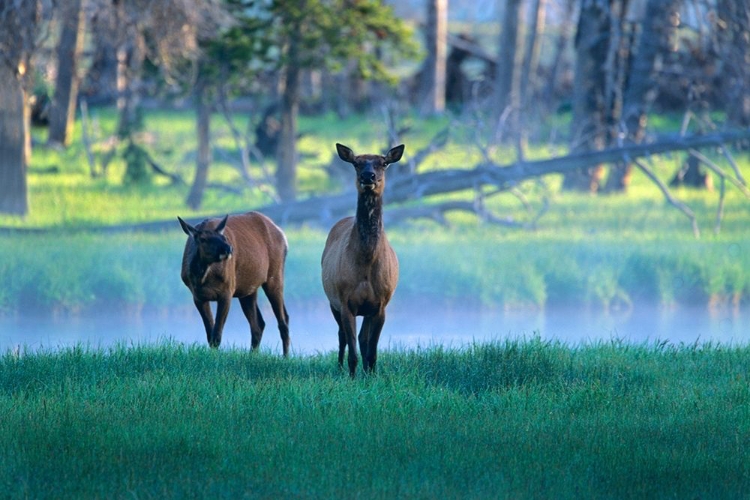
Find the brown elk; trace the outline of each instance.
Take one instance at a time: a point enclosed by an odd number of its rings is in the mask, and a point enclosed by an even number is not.
[[[183,255],[181,275],[182,280],[192,293],[194,302],[202,318],[209,345],[217,349],[221,343],[223,328],[229,311],[232,298],[237,297],[250,326],[252,350],[257,349],[261,340],[265,323],[257,305],[258,289],[262,287],[270,303],[278,324],[281,337],[284,357],[288,355],[289,343],[289,317],[283,300],[284,282],[284,268],[288,245],[284,232],[266,216],[255,211],[240,215],[226,216],[221,219],[206,220],[193,227],[178,216],[181,226],[188,236]],[[217,301],[215,323],[212,315],[210,301]]]
[[[385,172],[389,165],[400,160],[404,150],[404,145],[395,146],[384,156],[372,154],[355,155],[350,148],[337,143],[336,147],[339,157],[344,161],[352,164],[356,171],[356,186],[358,193],[356,216],[342,219],[333,226],[328,236],[322,256],[322,282],[334,317],[338,325],[339,347],[338,364],[343,367],[344,353],[348,346],[348,363],[350,374],[354,378],[358,361],[356,338],[356,316],[364,316],[358,337],[365,372],[374,371],[377,357],[377,345],[385,320],[385,310],[397,285],[399,268],[397,256],[388,241],[384,230],[382,216],[382,198],[385,186]]]

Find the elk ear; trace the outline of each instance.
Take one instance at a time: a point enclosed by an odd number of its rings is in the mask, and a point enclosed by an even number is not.
[[[400,160],[403,154],[405,146],[402,143],[401,145],[394,147],[388,151],[385,157],[386,164],[396,163]]]
[[[190,236],[194,236],[196,229],[188,223],[186,222],[178,216],[177,217],[179,222],[183,230],[186,234]]]
[[[342,145],[343,144],[336,143],[336,147],[339,157],[344,161],[350,163],[354,163],[355,156],[352,150],[346,146]]]
[[[228,213],[220,222],[216,228],[216,232],[217,232],[222,235],[223,235],[224,231],[228,218]]]

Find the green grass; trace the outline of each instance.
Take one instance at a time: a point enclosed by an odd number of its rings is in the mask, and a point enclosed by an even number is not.
[[[745,347],[600,344],[574,347],[534,339],[474,346],[460,350],[439,348],[382,353],[378,375],[353,381],[338,371],[333,354],[284,359],[270,355],[172,344],[98,351],[75,348],[52,353],[7,354],[0,359],[0,486],[6,498],[283,498],[740,498],[750,496],[750,384],[750,350]]]
[[[740,305],[750,300],[750,202],[735,188],[728,189],[720,233],[713,232],[719,193],[677,189],[673,194],[694,210],[703,235],[696,241],[687,218],[665,202],[662,195],[646,178],[636,172],[628,195],[598,197],[560,192],[560,175],[545,176],[543,184],[529,181],[518,186],[529,207],[509,193],[490,198],[485,205],[499,217],[530,224],[548,196],[549,208],[533,229],[514,229],[483,223],[471,214],[449,215],[449,227],[421,220],[386,228],[401,260],[401,280],[394,300],[424,299],[441,304],[474,304],[495,308],[539,308],[560,304],[601,308],[623,308],[644,301],[670,307],[681,304]],[[0,312],[37,311],[79,311],[113,305],[137,310],[144,307],[170,308],[185,303],[188,298],[178,276],[184,238],[175,216],[198,217],[252,209],[270,202],[258,189],[246,188],[239,195],[208,189],[202,209],[194,213],[184,205],[189,186],[168,185],[160,178],[145,186],[124,186],[122,161],[114,161],[104,177],[90,178],[77,124],[71,148],[58,150],[41,145],[34,149],[29,177],[31,212],[25,219],[0,214],[0,226],[49,229],[44,235],[4,233],[0,239]],[[330,115],[300,118],[302,160],[299,175],[301,196],[340,189],[323,171],[334,155],[334,141],[344,142],[358,151],[380,150],[385,143],[386,129],[379,114],[340,118]],[[194,167],[194,117],[191,111],[149,111],[143,142],[160,165],[190,181]],[[284,227],[290,242],[286,290],[291,309],[301,302],[321,300],[319,261],[328,227]],[[428,158],[421,170],[470,166],[481,160],[472,145],[473,131],[457,125],[446,149]],[[238,185],[239,174],[228,160],[234,153],[234,141],[220,116],[213,117],[212,139],[216,151],[209,181]],[[158,234],[87,235],[86,227],[175,219],[174,230]],[[422,148],[448,122],[444,117],[427,120],[406,116],[413,130],[407,137],[407,156]],[[110,108],[91,111],[98,139],[107,138],[115,128],[115,114]],[[658,158],[653,167],[665,182],[681,163],[680,154]],[[564,153],[564,145],[555,153],[539,142],[527,153],[530,158]],[[502,147],[494,153],[500,164],[516,159],[513,149]],[[736,158],[746,178],[750,178],[750,158],[745,152]],[[652,120],[660,127],[675,126],[672,116]],[[550,126],[565,130],[565,117],[557,116]],[[472,199],[474,193],[456,193],[450,198]],[[243,130],[248,117],[237,116],[238,126]],[[44,131],[35,130],[38,143],[44,144]],[[41,173],[50,165],[59,168],[58,173]],[[261,167],[253,166],[252,175],[259,179]]]

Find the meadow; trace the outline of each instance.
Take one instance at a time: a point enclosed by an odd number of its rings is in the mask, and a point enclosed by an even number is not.
[[[0,486],[4,498],[652,498],[744,498],[750,495],[750,352],[747,347],[602,344],[573,347],[532,339],[451,349],[437,348],[382,353],[379,374],[352,381],[337,369],[333,353],[286,359],[262,353],[170,344],[93,351],[79,348],[33,355],[6,353],[0,360]]]
[[[528,230],[485,223],[467,214],[449,215],[448,226],[421,219],[386,228],[401,260],[401,279],[395,300],[420,300],[447,306],[455,304],[510,309],[567,305],[608,309],[632,308],[638,301],[663,306],[741,306],[750,296],[750,202],[738,190],[728,187],[720,231],[714,232],[719,193],[677,188],[675,196],[694,210],[703,236],[694,239],[688,220],[665,201],[659,190],[636,172],[629,194],[595,196],[560,192],[560,175],[518,185],[518,195],[507,194],[487,200],[496,215],[529,224],[546,202],[548,211]],[[176,215],[193,218],[250,210],[271,202],[260,189],[244,186],[235,165],[237,154],[231,132],[218,115],[212,125],[216,152],[208,181],[242,188],[236,193],[209,188],[200,211],[191,211],[184,205],[189,186],[172,184],[159,176],[146,185],[128,185],[123,182],[123,161],[113,161],[103,176],[91,177],[80,138],[80,122],[71,146],[63,151],[44,146],[44,130],[35,131],[36,142],[29,175],[31,213],[24,219],[0,215],[0,261],[0,313],[13,314],[29,309],[39,313],[79,313],[110,306],[135,311],[148,307],[169,309],[184,304],[187,296],[179,279],[179,265],[185,238],[176,221]],[[357,150],[380,150],[386,133],[380,116],[355,116],[342,120],[326,115],[301,120],[299,196],[340,191],[342,180],[326,175],[325,168],[334,155],[334,141],[345,142]],[[191,182],[195,147],[193,115],[187,111],[151,111],[145,116],[146,130],[142,140],[152,157],[164,168]],[[290,305],[320,299],[319,260],[328,227],[309,225],[284,227],[290,242],[287,289]],[[467,131],[456,125],[446,149],[426,159],[421,170],[476,164],[480,159],[467,142]],[[174,230],[161,233],[99,234],[89,228],[174,219]],[[105,155],[105,139],[114,132],[115,116],[110,109],[93,110],[94,155]],[[407,140],[407,155],[421,149],[448,121],[437,118],[421,121]],[[666,183],[684,158],[678,154],[660,157],[652,166]],[[562,145],[540,142],[530,149],[530,158],[565,153]],[[514,160],[513,150],[498,148],[495,160],[504,164]],[[737,161],[746,178],[750,176],[748,154],[738,154]],[[250,174],[260,181],[263,171],[255,164]],[[539,132],[538,140],[561,133]],[[451,195],[471,200],[473,193]]]
[[[352,380],[338,369],[333,352],[282,359],[269,353],[170,342],[94,349],[81,346],[27,353],[22,347],[0,354],[0,490],[5,498],[738,498],[750,496],[750,348],[743,344],[635,345],[619,341],[570,345],[530,338],[464,346],[385,350],[379,355],[378,374]],[[674,194],[694,210],[703,234],[696,240],[688,223],[647,180],[638,174],[628,195],[592,196],[559,192],[559,175],[518,186],[520,196],[504,195],[491,199],[493,212],[527,223],[546,202],[550,207],[531,230],[488,224],[467,215],[450,216],[447,226],[421,220],[386,228],[401,261],[401,280],[394,299],[439,307],[542,308],[559,305],[610,310],[637,307],[642,302],[668,307],[743,307],[750,296],[750,202],[734,189],[728,190],[721,231],[713,232],[718,193],[678,189]],[[123,184],[123,165],[115,160],[104,175],[91,178],[80,141],[80,123],[72,146],[64,151],[46,148],[40,130],[29,173],[31,213],[24,219],[0,216],[0,314],[84,314],[109,308],[137,316],[145,307],[168,310],[190,306],[189,294],[178,278],[184,237],[175,216],[199,217],[253,209],[270,201],[258,189],[242,188],[238,194],[209,189],[200,212],[185,208],[188,187],[157,178],[144,187]],[[340,189],[339,181],[324,174],[337,140],[358,149],[379,149],[386,131],[377,117],[302,118],[300,195]],[[289,311],[321,299],[320,258],[327,227],[284,227],[290,242],[286,292]],[[161,111],[147,113],[145,143],[162,167],[191,181],[195,146],[191,112]],[[239,175],[228,159],[234,148],[229,131],[216,116],[213,131],[216,147],[210,182],[240,186]],[[479,160],[459,132],[444,151],[425,162],[424,169],[474,164]],[[174,219],[173,231],[103,234],[94,227]],[[104,154],[101,144],[115,126],[111,110],[93,110],[94,154]],[[421,148],[447,122],[435,119],[421,122],[406,152]],[[679,155],[661,158],[653,167],[666,182],[679,165]],[[736,157],[745,176],[750,178],[750,162],[746,154]],[[512,151],[497,150],[499,163],[513,161]],[[539,145],[532,155],[550,155],[549,147]]]

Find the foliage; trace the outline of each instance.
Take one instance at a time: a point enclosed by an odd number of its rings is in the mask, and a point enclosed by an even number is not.
[[[326,498],[543,498],[746,497],[750,492],[748,449],[750,442],[750,352],[747,347],[600,344],[574,347],[534,339],[474,346],[461,350],[439,348],[382,353],[378,375],[352,381],[338,371],[333,354],[285,359],[270,355],[173,344],[94,351],[81,348],[32,355],[7,353],[0,358],[0,447],[0,486],[9,498],[137,497]]]
[[[328,67],[336,71],[351,61],[357,61],[357,76],[367,79],[393,80],[379,54],[384,50],[392,57],[410,58],[417,54],[412,32],[400,19],[396,18],[391,7],[378,0],[251,0],[226,0],[226,9],[233,19],[233,23],[218,37],[206,40],[202,43],[205,54],[201,61],[201,76],[210,82],[221,84],[230,89],[247,88],[258,74],[267,70],[272,71],[293,64],[300,68],[315,69]],[[286,49],[293,40],[299,45],[299,55],[292,62]]]

